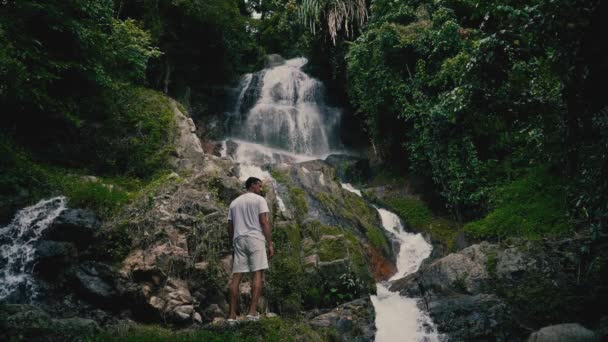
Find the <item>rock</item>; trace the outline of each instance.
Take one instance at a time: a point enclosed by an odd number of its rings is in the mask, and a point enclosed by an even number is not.
[[[494,295],[478,294],[480,295],[464,295],[440,298],[429,303],[428,308],[431,315],[434,321],[438,326],[440,333],[449,333],[449,341],[497,340],[514,340],[512,333],[517,331],[515,322],[509,308],[504,302]]]
[[[349,183],[361,183],[370,179],[372,174],[369,161],[368,159],[345,155],[331,154],[324,160],[336,169],[337,176],[342,182]]]
[[[516,247],[513,247],[500,251],[496,258],[496,275],[499,277],[509,281],[518,281],[520,277],[526,273],[538,271],[536,265],[537,261],[529,254],[524,253],[523,251]]]
[[[192,315],[193,320],[198,323],[202,323],[202,319],[201,315],[197,312],[193,312],[195,313]]]
[[[402,295],[421,296],[420,289],[425,292],[429,292],[436,295],[453,293],[478,294],[490,278],[487,265],[488,253],[496,253],[497,247],[486,242],[466,248],[459,252],[450,254],[434,262],[415,273],[401,280],[394,282],[390,289],[393,291],[400,291]]]
[[[312,254],[314,255],[310,255],[304,258],[303,265],[303,267],[317,267],[319,263],[320,259],[318,254]]]
[[[217,190],[217,194],[219,199],[224,203],[230,203],[239,196],[245,192],[244,183],[234,178],[223,178],[214,178],[212,182],[208,185]]]
[[[172,161],[172,164],[178,168],[184,170],[190,170],[203,165],[203,160],[204,152],[199,139],[196,135],[196,127],[191,117],[189,117],[179,109],[175,101],[170,101],[175,115],[175,120],[177,128],[177,132],[174,143],[175,149],[175,157]]]
[[[34,267],[34,273],[44,278],[55,278],[62,274],[65,269],[73,262],[74,262],[77,255],[76,247],[71,242],[65,242],[46,240],[41,240],[36,246],[35,251],[36,263]]]
[[[341,305],[331,311],[316,316],[311,319],[309,323],[313,328],[320,328],[335,327],[341,341],[373,341],[376,329],[374,321],[375,317],[373,306],[369,298],[362,298]]]
[[[527,341],[530,342],[599,342],[598,336],[592,331],[584,327],[577,323],[567,323],[555,325],[545,327],[531,334]]]
[[[113,307],[122,306],[119,294],[114,285],[114,279],[119,276],[107,265],[93,262],[86,262],[74,268],[71,273],[71,278],[77,292],[86,300],[103,307]]]
[[[42,239],[49,240],[72,242],[76,245],[78,249],[82,249],[88,246],[94,239],[95,234],[98,232],[101,226],[101,222],[92,211],[84,209],[66,209],[61,213],[47,229],[43,233]]]
[[[75,340],[86,336],[90,336],[99,331],[99,327],[95,321],[88,319],[76,317],[60,319],[53,318],[41,309],[31,305],[0,305],[0,340],[10,341],[17,340],[37,341],[62,340]]]

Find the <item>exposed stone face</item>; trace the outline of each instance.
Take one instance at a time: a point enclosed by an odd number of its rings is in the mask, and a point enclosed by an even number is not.
[[[422,266],[418,271],[392,283],[391,291],[399,291],[403,295],[422,298],[440,332],[448,335],[450,340],[459,341],[484,340],[498,336],[504,340],[525,340],[529,333],[529,326],[539,326],[556,321],[556,317],[573,317],[576,321],[576,311],[571,309],[573,302],[567,302],[568,296],[576,285],[576,276],[569,276],[569,270],[575,269],[577,262],[570,251],[576,251],[580,248],[571,243],[558,247],[553,243],[521,241],[515,240],[510,246],[490,244],[486,242],[471,246]],[[571,327],[573,332],[573,336],[590,336],[581,329],[568,326],[536,332],[533,336],[540,341],[559,340],[559,335],[568,336]],[[550,308],[561,308],[572,311],[568,314],[561,312],[556,312]],[[545,339],[545,332],[551,332],[549,339]]]
[[[309,324],[313,327],[325,328],[328,327],[335,327],[341,341],[373,341],[376,329],[375,324],[375,315],[372,303],[369,298],[362,298],[341,305],[334,309],[326,313],[315,316],[311,319]]]
[[[80,249],[87,247],[94,239],[94,237],[101,227],[101,222],[92,211],[84,209],[66,209],[56,218],[51,226],[45,230],[42,239],[49,240],[69,242],[73,243]]]
[[[475,295],[460,295],[447,297],[436,300],[429,303],[428,309],[433,318],[434,322],[438,324],[440,332],[449,334],[449,341],[468,341],[491,340],[497,339],[504,340],[514,340],[512,333],[514,326],[512,314],[508,306],[500,299],[493,295],[481,294]]]
[[[528,342],[599,342],[600,340],[598,336],[592,331],[584,327],[577,323],[568,323],[564,324],[559,324],[545,327],[531,334],[527,341]]]
[[[196,128],[192,118],[186,116],[179,109],[175,101],[172,101],[171,104],[173,108],[178,133],[177,134],[175,140],[175,157],[172,161],[173,165],[180,169],[190,169],[198,165],[201,165],[204,154],[204,152],[199,139],[196,135]]]

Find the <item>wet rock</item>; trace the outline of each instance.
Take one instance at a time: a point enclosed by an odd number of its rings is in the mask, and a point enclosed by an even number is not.
[[[36,247],[36,263],[34,267],[34,273],[45,278],[53,278],[58,276],[63,273],[64,269],[74,262],[77,255],[76,247],[72,243],[68,242],[53,241],[47,240],[41,240]]]
[[[46,240],[50,240],[70,242],[74,243],[78,249],[82,249],[88,246],[94,239],[95,234],[98,232],[101,226],[101,222],[92,211],[84,209],[66,209],[60,214],[48,228],[44,231],[42,239]]]
[[[528,342],[599,342],[599,337],[592,331],[584,327],[577,323],[567,323],[565,324],[559,324],[545,327],[531,334],[527,341]]]

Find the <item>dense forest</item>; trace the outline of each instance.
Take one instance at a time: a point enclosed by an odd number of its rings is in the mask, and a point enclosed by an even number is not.
[[[608,313],[595,312],[607,299],[605,280],[608,275],[608,104],[602,83],[608,75],[608,48],[603,38],[608,29],[608,4],[599,0],[523,0],[519,1],[421,0],[3,0],[0,4],[0,224],[8,224],[17,210],[49,196],[66,195],[71,206],[91,209],[105,221],[119,216],[124,207],[137,201],[171,174],[172,145],[175,137],[174,105],[193,117],[201,141],[212,143],[226,136],[223,115],[229,108],[241,75],[263,69],[266,55],[277,54],[285,58],[303,56],[310,60],[304,70],[325,83],[329,103],[344,109],[340,134],[345,148],[355,150],[370,162],[370,173],[350,180],[362,187],[387,180],[391,183],[411,182],[426,205],[393,198],[392,208],[422,225],[431,215],[451,223],[430,233],[454,251],[452,238],[461,233],[471,242],[488,241],[496,243],[518,239],[529,241],[575,241],[579,260],[575,298],[588,294],[582,302],[598,304],[585,314],[586,321],[596,323]],[[88,174],[103,179],[103,183],[86,181]],[[118,249],[116,240],[103,245]]]

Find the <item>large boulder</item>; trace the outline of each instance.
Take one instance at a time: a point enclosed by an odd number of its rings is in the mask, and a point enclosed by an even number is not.
[[[41,240],[36,244],[35,253],[36,263],[34,267],[34,273],[45,278],[54,278],[61,275],[66,268],[71,264],[76,261],[77,255],[77,251],[74,243],[48,240]]]
[[[74,267],[70,271],[70,278],[72,285],[79,294],[86,300],[99,306],[109,308],[123,307],[124,305],[120,297],[116,284],[118,280],[119,276],[117,272],[113,271],[111,267],[105,264],[87,261]]]
[[[395,281],[391,287],[391,291],[401,291],[402,295],[416,296],[427,295],[425,296],[456,293],[475,294],[479,294],[490,278],[487,264],[489,255],[496,255],[497,251],[497,246],[484,242],[480,244],[471,246],[457,253],[453,253],[441,258],[421,269],[417,272],[399,280]]]
[[[545,327],[531,334],[527,341],[530,342],[598,342],[599,340],[598,336],[592,331],[584,327],[577,323],[568,323],[564,324],[559,324]]]
[[[375,314],[373,306],[369,297],[366,297],[345,303],[326,313],[314,316],[308,323],[314,328],[326,328],[331,327],[336,329],[340,341],[373,341],[376,332],[375,321]]]
[[[506,341],[515,339],[512,333],[514,330],[515,325],[512,313],[509,307],[501,299],[494,295],[484,294],[478,294],[476,295],[458,295],[438,298],[428,304],[428,309],[434,321],[438,326],[440,333],[447,333],[449,337],[449,341],[477,341],[500,340]]]
[[[95,235],[99,230],[101,226],[101,222],[96,215],[91,210],[85,209],[67,209],[63,211],[43,233],[42,239],[49,240],[70,242],[75,244],[78,249],[83,249],[93,242]]]

